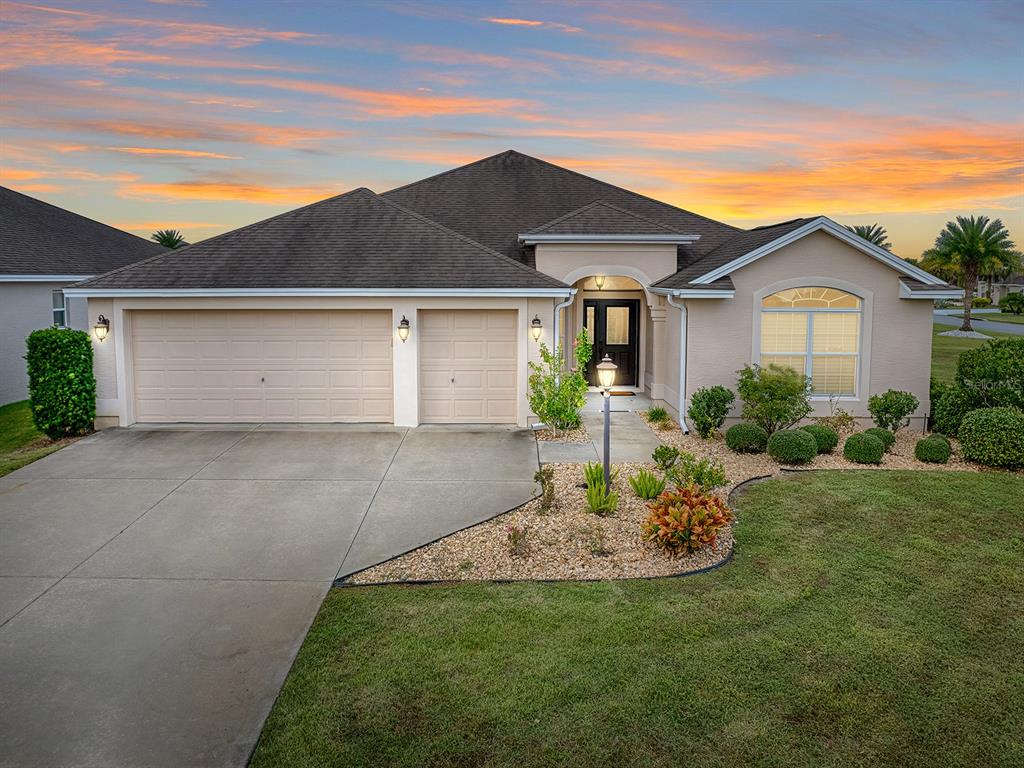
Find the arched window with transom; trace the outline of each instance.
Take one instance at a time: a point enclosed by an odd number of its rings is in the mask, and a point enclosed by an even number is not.
[[[785,289],[762,298],[761,316],[760,363],[764,367],[772,364],[791,368],[811,378],[812,395],[821,397],[856,396],[860,363],[862,315],[863,302],[858,296],[834,288],[809,286]]]

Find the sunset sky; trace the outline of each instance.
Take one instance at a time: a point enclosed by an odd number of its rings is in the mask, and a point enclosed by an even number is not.
[[[1020,248],[1024,233],[1024,3],[801,2],[694,3],[616,2],[223,2],[195,0],[26,3],[0,3],[1,184],[145,236],[157,228],[178,228],[191,242],[360,185],[378,192],[512,147],[744,228],[811,214],[826,214],[845,224],[880,222],[902,256],[917,256],[956,213],[1001,216]]]

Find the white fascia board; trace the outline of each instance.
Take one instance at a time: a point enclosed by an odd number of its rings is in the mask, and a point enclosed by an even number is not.
[[[522,297],[567,297],[575,294],[577,290],[572,288],[446,289],[369,289],[363,288],[341,289],[303,288],[210,288],[188,289],[122,289],[81,287],[64,289],[65,296],[74,297],[117,298],[239,297],[302,297],[306,296],[323,297],[494,297],[499,298]]]
[[[899,289],[899,298],[904,299],[931,300],[956,299],[964,298],[964,290],[959,288],[953,289],[918,291],[913,291],[904,283],[900,280]]]
[[[518,234],[519,241],[526,245],[531,245],[547,243],[562,244],[582,243],[587,244],[619,243],[630,244],[657,243],[664,244],[687,244],[699,240],[700,235],[665,234],[529,234]]]
[[[894,254],[867,241],[826,217],[819,217],[804,225],[728,263],[692,280],[693,283],[704,284],[712,282],[756,260],[817,231],[825,231],[864,253],[882,262],[899,272],[930,285],[942,285],[944,281],[910,264]]]
[[[39,274],[0,274],[0,282],[78,282],[94,276],[94,275]]]
[[[680,289],[650,288],[650,292],[662,295],[683,298],[733,298],[735,294],[735,289]]]

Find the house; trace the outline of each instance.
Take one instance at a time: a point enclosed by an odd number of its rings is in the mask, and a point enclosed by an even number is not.
[[[986,279],[979,281],[977,295],[989,297],[992,301],[993,305],[997,306],[1008,294],[1024,292],[1024,274],[1010,274],[1010,275],[990,281]]]
[[[25,361],[25,339],[31,331],[55,325],[85,330],[88,324],[85,299],[66,299],[61,288],[81,280],[166,251],[162,246],[4,187],[0,186],[0,317],[4,330],[0,340],[0,404],[21,400],[27,396],[27,377]]]
[[[381,194],[362,188],[224,234],[167,255],[159,255],[78,284],[65,293],[88,300],[88,315],[110,318],[109,337],[95,344],[99,423],[237,421],[531,424],[527,395],[528,361],[538,359],[539,342],[569,344],[582,327],[592,335],[598,357],[607,354],[618,366],[616,388],[647,393],[679,417],[697,387],[735,384],[737,370],[749,362],[788,364],[812,377],[815,413],[828,414],[831,399],[864,418],[868,395],[893,387],[914,392],[921,401],[917,423],[928,411],[933,299],[961,296],[960,291],[823,217],[804,218],[744,231],[511,150]]]

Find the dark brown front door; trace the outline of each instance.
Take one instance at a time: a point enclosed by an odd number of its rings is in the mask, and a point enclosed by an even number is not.
[[[606,354],[617,366],[615,387],[638,387],[639,317],[639,300],[629,299],[585,299],[584,304],[584,323],[594,344],[594,354],[588,367],[587,378],[592,386],[599,386],[596,371],[596,366]]]

